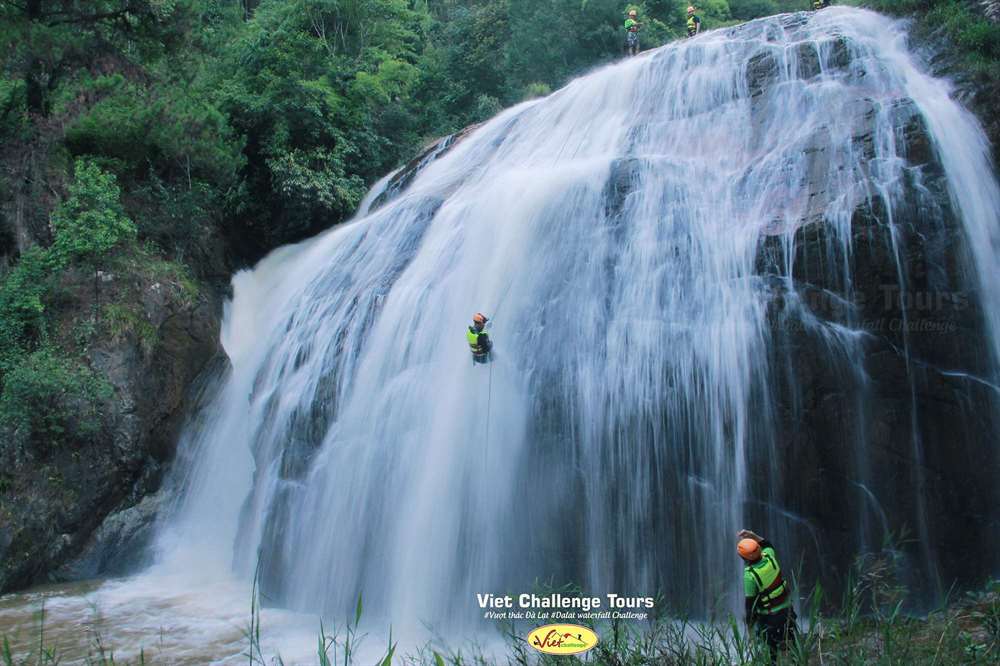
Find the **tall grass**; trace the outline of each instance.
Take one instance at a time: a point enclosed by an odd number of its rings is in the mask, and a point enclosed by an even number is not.
[[[798,601],[800,632],[780,655],[779,663],[851,666],[915,664],[1000,664],[1000,581],[991,581],[981,590],[951,597],[946,604],[923,617],[914,617],[902,612],[906,592],[896,580],[890,554],[865,556],[857,561],[835,612],[822,612],[828,603],[820,586]],[[732,614],[716,621],[695,621],[666,614],[644,622],[614,621],[596,624],[580,621],[598,632],[602,641],[584,656],[558,657],[539,654],[526,641],[527,632],[538,623],[499,623],[498,628],[504,639],[504,653],[499,657],[478,646],[440,647],[442,640],[415,649],[414,653],[401,653],[390,629],[376,666],[404,665],[409,666],[567,666],[574,664],[617,666],[717,666],[739,664],[762,666],[770,663],[768,651]],[[359,648],[368,637],[360,630],[365,605],[359,596],[352,616],[330,632],[323,620],[319,623],[315,663],[321,666],[349,666],[359,663]],[[31,648],[16,655],[8,636],[0,644],[0,663],[4,666],[54,666],[65,661],[54,647],[46,645],[44,606],[38,614],[37,634]],[[281,655],[268,655],[263,643],[267,628],[262,621],[259,569],[252,585],[250,616],[244,635],[248,647],[244,655],[252,666],[283,666]],[[118,664],[145,664],[144,652],[132,662],[119,662],[98,633],[89,640],[90,652],[83,662],[89,666],[114,666]],[[161,655],[156,663],[172,663],[168,655]]]

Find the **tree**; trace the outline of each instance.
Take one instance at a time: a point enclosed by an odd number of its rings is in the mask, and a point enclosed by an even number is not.
[[[69,197],[57,207],[52,216],[55,240],[49,251],[55,266],[64,267],[74,261],[80,261],[94,265],[99,264],[106,256],[108,252],[124,240],[133,239],[136,233],[135,225],[126,215],[120,201],[120,191],[115,176],[105,172],[91,160],[81,159],[75,163],[74,180],[69,189]]]
[[[89,0],[85,2],[68,2],[61,0],[0,0],[0,42],[8,58],[7,67],[23,79],[26,104],[30,113],[40,116],[48,115],[50,95],[60,81],[71,72],[101,56],[114,56],[125,59],[125,47],[160,50],[173,42],[171,29],[178,25],[179,16],[186,8],[186,1],[160,2],[153,0]]]
[[[126,215],[120,201],[120,191],[114,176],[101,170],[93,161],[81,159],[76,161],[74,182],[70,185],[69,197],[57,207],[52,216],[52,224],[54,231],[54,241],[48,252],[54,268],[63,268],[73,263],[82,264],[94,271],[94,312],[99,313],[99,270],[111,250],[124,241],[134,239],[136,235],[135,225]]]
[[[747,20],[779,13],[779,8],[774,0],[729,0],[729,3],[733,18],[743,20]]]
[[[413,91],[418,80],[416,68],[427,14],[409,8],[405,0],[292,0],[264,2],[259,6],[243,37],[232,45],[220,80],[221,106],[235,128],[246,138],[242,174],[246,189],[255,195],[246,199],[232,221],[231,236],[249,256],[259,253],[256,244],[268,246],[300,239],[351,215],[369,183],[386,172],[419,143]]]

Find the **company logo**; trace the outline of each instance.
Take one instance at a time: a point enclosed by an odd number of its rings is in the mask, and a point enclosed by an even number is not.
[[[534,648],[540,652],[553,655],[570,655],[583,653],[595,647],[599,640],[597,634],[592,630],[582,626],[566,624],[554,624],[540,627],[533,630],[528,634],[528,643]]]

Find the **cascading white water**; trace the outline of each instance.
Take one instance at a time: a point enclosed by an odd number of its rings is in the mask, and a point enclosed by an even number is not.
[[[908,111],[920,115],[940,147],[949,186],[969,237],[992,331],[999,330],[997,192],[982,131],[948,95],[947,84],[922,74],[906,51],[900,26],[866,11],[840,9],[815,14],[777,17],[679,43],[595,72],[548,97],[507,110],[424,168],[402,194],[353,222],[295,248],[281,250],[234,280],[235,297],[227,315],[225,345],[234,365],[207,425],[191,435],[199,448],[183,505],[166,533],[168,541],[217,545],[249,577],[260,557],[264,590],[283,606],[332,613],[345,612],[362,593],[368,610],[397,622],[473,620],[474,593],[530,589],[535,578],[580,583],[587,591],[649,594],[665,588],[690,608],[705,609],[739,566],[732,556],[732,536],[744,522],[751,475],[778,475],[778,468],[749,469],[751,450],[768,453],[773,433],[767,290],[755,267],[762,236],[779,235],[789,247],[800,224],[822,217],[849,257],[853,211],[876,195],[890,206],[901,198],[909,167],[897,136]],[[463,337],[467,320],[477,309],[495,315],[496,360],[490,367],[472,365]],[[832,362],[860,363],[857,330],[829,326]],[[846,260],[837,268],[849,293],[852,278]],[[864,154],[857,137],[871,135],[872,153]]]
[[[768,317],[772,286],[757,268],[762,239],[776,236],[784,248],[784,283],[792,295],[795,233],[806,221],[826,225],[836,248],[827,268],[851,295],[852,220],[856,209],[879,197],[891,211],[921,180],[904,155],[899,130],[912,117],[924,122],[937,147],[972,253],[994,352],[1000,358],[999,197],[984,137],[974,119],[949,97],[948,85],[921,72],[907,51],[901,26],[868,11],[840,8],[815,14],[775,17],[669,46],[597,71],[550,96],[507,110],[421,169],[407,189],[369,213],[378,185],[354,222],[294,247],[282,249],[234,279],[234,298],[226,313],[224,344],[233,366],[203,418],[184,437],[183,499],[160,536],[161,566],[191,569],[207,557],[249,579],[260,560],[262,588],[273,604],[341,616],[364,594],[366,613],[397,625],[427,621],[452,628],[477,619],[476,592],[530,592],[536,579],[579,584],[588,592],[650,595],[664,589],[673,604],[704,612],[720,594],[739,595],[733,537],[756,505],[765,505],[772,535],[787,536],[804,524],[815,542],[815,528],[769,491],[783,484],[775,450],[773,335]],[[878,540],[886,521],[877,484],[869,476],[863,428],[845,424],[843,448],[856,458],[851,486],[869,509],[859,520],[859,540]],[[799,315],[828,341],[829,359],[865,385],[860,330]],[[467,321],[478,309],[494,316],[495,362],[473,367],[463,335]]]

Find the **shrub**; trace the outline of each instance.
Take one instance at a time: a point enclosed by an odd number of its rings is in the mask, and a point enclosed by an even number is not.
[[[105,254],[121,242],[136,238],[135,224],[126,216],[120,201],[120,192],[114,175],[105,172],[91,160],[79,159],[75,166],[75,179],[70,188],[69,197],[56,208],[51,219],[56,238],[48,253],[57,267],[64,267],[77,260],[95,266],[102,260]]]
[[[526,100],[548,96],[551,92],[551,87],[547,84],[539,82],[529,84],[524,88],[523,99]]]
[[[23,253],[19,261],[0,286],[0,375],[15,362],[16,357],[41,339],[45,330],[45,314],[44,298],[51,282],[47,253],[39,248],[34,246]]]
[[[45,446],[64,443],[69,437],[86,437],[95,435],[100,429],[100,406],[113,395],[111,386],[90,369],[63,356],[52,348],[42,348],[26,356],[5,375],[3,390],[0,396],[0,424],[13,430],[17,439]]]

